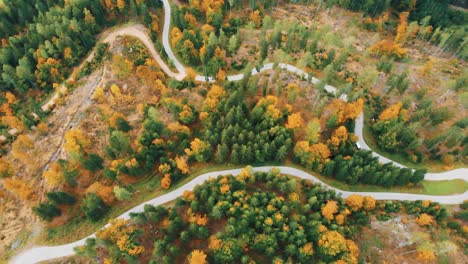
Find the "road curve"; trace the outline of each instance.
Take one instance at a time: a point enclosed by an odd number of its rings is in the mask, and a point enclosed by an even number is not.
[[[371,196],[378,200],[408,200],[412,201],[419,200],[429,200],[445,204],[459,204],[468,199],[468,191],[462,194],[443,196],[421,195],[417,194],[397,193],[373,192],[353,192],[345,191],[332,187],[318,179],[313,175],[301,170],[295,168],[284,166],[262,166],[262,167],[252,167],[253,172],[268,172],[275,168],[279,169],[282,174],[291,175],[303,179],[310,180],[313,182],[319,183],[326,188],[333,190],[345,198],[352,194],[359,194],[365,196]],[[10,263],[14,264],[35,263],[42,261],[69,256],[74,254],[73,248],[84,244],[87,238],[95,237],[95,233],[85,238],[68,244],[57,246],[51,246],[35,247],[21,253],[13,258]],[[155,198],[136,206],[118,217],[124,219],[130,219],[130,213],[143,212],[145,204],[150,204],[156,206],[164,204],[170,201],[174,200],[182,195],[184,191],[193,190],[198,185],[202,184],[210,178],[215,178],[224,175],[238,175],[242,169],[227,170],[211,172],[200,175],[184,185],[170,192]]]
[[[362,112],[359,117],[356,119],[355,126],[354,134],[358,137],[358,142],[361,147],[361,149],[368,150],[372,151],[372,156],[377,157],[381,163],[391,163],[395,166],[402,168],[406,168],[406,166],[399,163],[395,161],[389,159],[373,151],[367,144],[364,139],[363,130],[364,132],[364,115]],[[468,182],[468,169],[464,168],[457,169],[438,173],[426,173],[424,179],[430,181],[437,181],[450,180],[461,179]]]

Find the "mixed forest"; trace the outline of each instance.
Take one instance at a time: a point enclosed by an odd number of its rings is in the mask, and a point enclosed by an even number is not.
[[[0,216],[0,238],[10,255],[18,234],[26,236],[21,243],[62,244],[89,235],[109,221],[135,205],[179,187],[203,172],[249,165],[291,165],[313,173],[325,182],[360,190],[394,190],[429,194],[424,177],[428,170],[439,171],[466,166],[468,151],[466,110],[468,106],[467,73],[467,13],[460,1],[402,0],[373,1],[339,0],[259,1],[188,0],[171,1],[171,14],[164,14],[162,1],[151,0],[37,0],[0,0]],[[318,185],[273,171],[268,173],[255,173],[247,166],[240,175],[228,175],[210,180],[167,205],[155,207],[147,205],[142,213],[133,214],[130,220],[117,219],[76,250],[80,261],[97,260],[108,263],[308,263],[312,260],[341,263],[353,263],[393,259],[374,255],[360,239],[374,223],[398,219],[414,233],[422,234],[402,249],[410,251],[409,257],[430,263],[443,259],[466,258],[467,221],[465,204],[449,208],[430,201],[404,202],[377,202],[371,197],[355,195],[344,198]],[[121,35],[109,43],[99,42],[115,30],[126,27],[148,36],[155,48],[172,70],[175,66],[165,53],[161,37],[164,18],[171,15],[170,44],[177,57],[186,67],[187,75],[182,81],[172,78],[164,72],[143,39]],[[365,118],[364,137],[373,150],[409,166],[405,168],[382,163],[368,151],[359,148],[354,132],[357,120],[363,112]],[[308,73],[306,78],[281,70],[279,63],[291,64]],[[448,195],[466,191],[467,186],[448,180]],[[272,69],[253,76],[252,71],[272,62]],[[245,78],[236,82],[227,81],[226,76],[243,73]],[[24,231],[28,223],[36,223],[41,232]],[[213,78],[213,82],[196,82],[197,74]],[[452,242],[456,251],[437,243],[437,239]],[[338,87],[336,93],[328,92],[328,84]]]

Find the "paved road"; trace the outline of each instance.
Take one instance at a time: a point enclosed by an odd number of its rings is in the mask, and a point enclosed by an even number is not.
[[[354,194],[358,194],[366,196],[371,196],[378,200],[430,200],[444,204],[458,204],[468,199],[468,191],[462,194],[457,195],[441,196],[422,195],[401,193],[367,192],[351,192],[345,191],[332,187],[321,181],[314,176],[308,173],[298,169],[284,166],[275,167],[271,166],[265,166],[261,167],[254,167],[253,172],[267,172],[274,168],[278,168],[281,173],[298,177],[320,183],[324,186],[335,191],[345,197]],[[10,263],[15,264],[36,263],[42,261],[73,255],[74,253],[73,248],[84,244],[86,239],[95,236],[94,234],[75,242],[59,246],[35,247],[26,251],[21,253],[12,259]],[[209,178],[215,178],[224,175],[238,175],[242,169],[233,169],[229,170],[219,171],[206,173],[195,178],[186,184],[168,193],[141,204],[131,209],[117,218],[130,219],[130,213],[143,212],[145,204],[150,204],[156,206],[161,205],[173,200],[182,195],[185,190],[193,190],[195,186],[202,184]]]

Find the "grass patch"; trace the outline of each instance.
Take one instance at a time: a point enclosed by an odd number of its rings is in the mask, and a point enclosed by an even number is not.
[[[426,192],[435,195],[443,195],[457,193],[461,193],[465,192],[468,188],[468,184],[466,181],[459,179],[455,179],[457,180],[437,181],[423,181],[422,184]]]
[[[406,166],[410,168],[419,169],[426,169],[430,172],[443,172],[447,170],[442,162],[438,161],[431,160],[427,160],[421,163],[415,163],[410,161],[401,153],[391,153],[384,150],[379,147],[372,133],[371,129],[369,125],[369,120],[367,117],[371,115],[367,107],[365,107],[365,118],[363,132],[363,136],[365,141],[370,148],[375,152],[383,156]],[[463,168],[466,166],[461,162],[457,162],[453,169],[459,168]]]

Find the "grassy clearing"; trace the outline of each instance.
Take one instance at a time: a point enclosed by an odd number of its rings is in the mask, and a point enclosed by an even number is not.
[[[375,138],[374,138],[369,125],[369,121],[366,117],[370,116],[370,112],[365,107],[365,119],[363,133],[364,139],[369,147],[375,152],[383,156],[406,166],[410,168],[419,169],[426,169],[430,172],[442,172],[447,170],[442,162],[438,161],[431,160],[427,160],[422,163],[415,163],[410,161],[403,156],[403,154],[397,153],[391,153],[381,149],[376,142]],[[454,169],[459,168],[463,168],[466,166],[461,161],[455,164]]]
[[[435,195],[441,195],[457,193],[461,193],[465,192],[468,188],[468,183],[463,180],[457,179],[458,180],[436,181],[423,181],[422,184],[424,188],[425,192]]]

